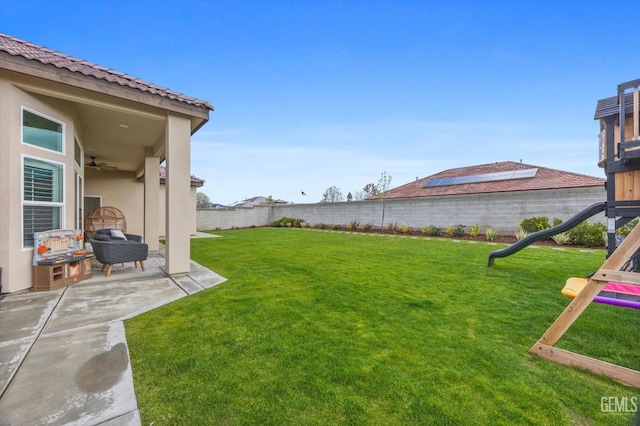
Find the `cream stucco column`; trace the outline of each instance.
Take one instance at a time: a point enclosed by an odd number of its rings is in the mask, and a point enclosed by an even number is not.
[[[166,230],[166,271],[169,275],[187,273],[190,267],[190,224],[189,219],[191,210],[195,207],[191,204],[190,189],[190,140],[191,128],[189,119],[185,117],[168,113],[166,128]]]
[[[150,251],[158,251],[159,247],[159,218],[158,209],[160,201],[159,190],[160,192],[159,165],[159,157],[147,156],[145,157],[144,192],[144,233],[145,241],[148,245]]]

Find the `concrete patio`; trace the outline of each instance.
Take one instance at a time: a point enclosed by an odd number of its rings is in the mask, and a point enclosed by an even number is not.
[[[0,425],[98,425],[140,425],[140,419],[135,395],[123,320],[127,319],[224,282],[225,278],[192,261],[189,274],[171,278],[163,271],[164,261],[162,252],[150,255],[144,272],[134,268],[132,263],[114,267],[109,279],[95,267],[90,280],[56,290],[43,292],[27,291],[2,297],[0,303]]]

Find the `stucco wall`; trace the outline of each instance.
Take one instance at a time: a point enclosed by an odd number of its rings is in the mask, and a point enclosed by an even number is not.
[[[394,223],[420,229],[426,225],[435,226],[443,228],[460,224],[467,226],[480,225],[483,231],[488,227],[507,233],[517,230],[522,219],[537,216],[546,216],[551,220],[556,217],[564,221],[595,202],[606,201],[606,191],[602,188],[578,188],[572,189],[465,195],[422,198],[392,199],[385,201],[385,224]],[[382,201],[358,201],[352,202],[278,205],[273,207],[272,220],[276,220],[282,217],[292,217],[304,219],[306,223],[344,225],[357,219],[361,224],[371,223],[376,227],[380,227],[382,218]],[[268,207],[250,209],[223,209],[197,210],[198,230],[228,229],[234,227],[264,226],[270,223]],[[591,222],[606,222],[605,217],[603,213],[590,218]]]
[[[22,248],[22,169],[23,155],[41,160],[63,164],[65,186],[64,199],[65,207],[62,213],[62,225],[73,230],[75,221],[74,200],[75,196],[74,185],[76,165],[74,159],[74,137],[81,139],[81,129],[74,125],[77,121],[76,109],[68,102],[26,92],[16,87],[14,83],[33,83],[33,80],[5,70],[0,70],[0,153],[0,229],[0,265],[3,269],[2,276],[2,292],[14,292],[32,287],[32,270],[33,248]],[[65,123],[64,154],[21,143],[21,107],[25,107],[61,122]]]
[[[144,235],[144,182],[135,178],[135,173],[118,171],[97,171],[86,167],[85,176],[85,196],[102,196],[102,206],[112,206],[122,210],[127,222],[127,233]],[[166,233],[165,184],[160,184],[159,205],[157,211],[159,218],[159,235],[163,237]],[[191,187],[190,199],[193,207],[185,219],[189,222],[190,234],[196,234],[196,187]]]
[[[142,235],[144,227],[144,185],[136,179],[134,172],[95,170],[87,167],[85,171],[85,196],[102,196],[102,206],[109,206],[117,208],[122,211],[126,219],[128,233]]]
[[[127,219],[129,233],[143,234],[144,184],[128,172],[99,172],[78,166],[74,158],[74,137],[83,147],[85,143],[76,106],[71,102],[25,91],[19,88],[16,84],[36,86],[43,90],[47,87],[47,82],[10,71],[0,69],[0,167],[0,266],[2,270],[2,292],[15,292],[32,287],[32,270],[33,248],[22,248],[22,158],[27,156],[64,165],[64,205],[61,228],[75,229],[76,213],[75,172],[83,176],[84,195],[101,195],[103,205],[112,205],[122,209]],[[64,153],[56,152],[21,143],[21,110],[22,106],[65,124]],[[164,185],[161,185],[160,204],[158,208],[160,235],[165,235],[165,208]],[[192,187],[190,198],[193,208],[186,218],[193,235],[196,231],[195,207],[196,203],[196,188]]]

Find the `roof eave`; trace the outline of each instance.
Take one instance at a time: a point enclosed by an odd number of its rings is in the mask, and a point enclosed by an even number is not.
[[[44,64],[36,60],[28,59],[0,50],[0,68],[59,83],[132,101],[186,115],[199,118],[201,122],[195,126],[196,131],[209,120],[209,111],[213,111],[213,106],[208,102],[202,105],[192,105],[179,100],[159,95],[100,79],[90,75],[86,75],[63,68],[59,68],[51,64]]]

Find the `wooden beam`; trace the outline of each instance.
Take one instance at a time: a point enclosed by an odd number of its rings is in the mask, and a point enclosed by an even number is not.
[[[640,274],[635,272],[628,272],[613,270],[600,269],[597,272],[593,274],[592,279],[597,279],[597,280],[618,282],[637,285],[640,285]]]
[[[540,343],[537,343],[528,351],[532,354],[548,360],[572,367],[582,368],[595,374],[603,375],[629,386],[640,388],[640,372],[634,370],[582,355]]]
[[[538,344],[542,344],[552,346],[556,343],[588,306],[607,283],[607,281],[602,281],[591,279],[585,287],[565,309],[549,328],[538,341]]]

